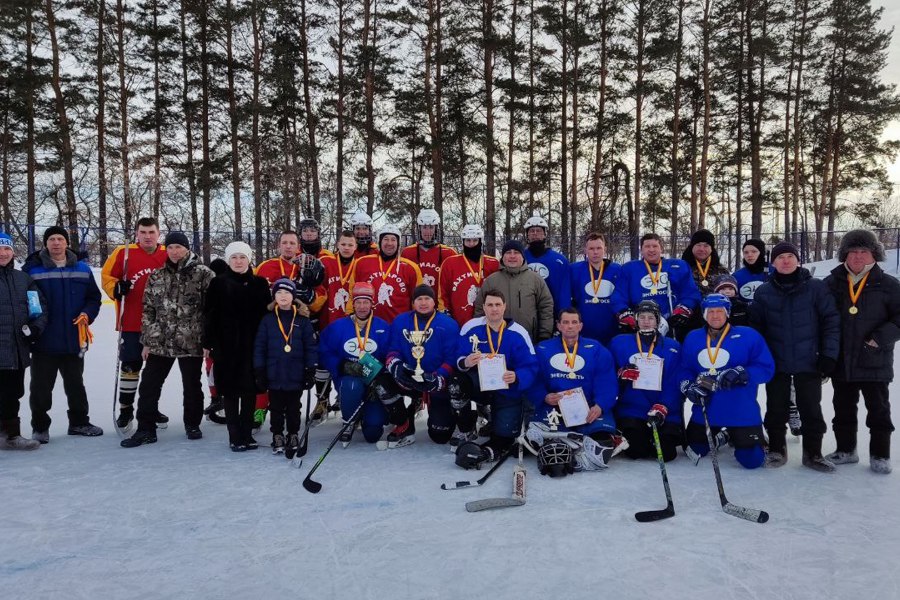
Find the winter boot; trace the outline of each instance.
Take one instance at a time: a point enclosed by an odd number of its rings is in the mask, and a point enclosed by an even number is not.
[[[245,446],[247,450],[255,450],[259,448],[258,443],[251,435],[242,442],[244,446]]]
[[[156,432],[152,431],[138,429],[132,437],[124,439],[120,443],[120,447],[129,448],[137,447],[142,445],[156,443],[157,439]]]
[[[133,404],[120,404],[120,411],[116,421],[116,427],[120,430],[125,431],[129,431],[134,419],[134,408]]]
[[[204,410],[204,414],[206,415],[207,419],[216,424],[226,424],[224,413],[224,402],[219,396],[213,396],[210,400],[210,404]]]
[[[859,462],[859,457],[857,452],[855,449],[849,452],[845,451],[837,450],[825,456],[826,459],[836,465],[841,464],[854,464]]]
[[[40,442],[32,439],[27,439],[18,434],[13,436],[8,436],[4,438],[0,438],[0,450],[35,450],[41,446]]]
[[[283,454],[285,451],[285,437],[281,434],[274,434],[273,439],[271,445],[273,454]]]
[[[48,444],[50,440],[49,431],[39,431],[35,430],[32,434],[32,439],[39,442],[41,444]]]
[[[892,472],[892,468],[890,458],[872,456],[870,459],[870,467],[873,472],[880,474],[889,474]]]
[[[161,429],[165,429],[168,427],[169,419],[166,415],[158,411],[157,410],[156,421],[157,428]]]
[[[820,454],[814,454],[807,450],[803,450],[802,465],[822,473],[833,473],[836,469],[835,464],[825,458]]]
[[[84,436],[88,437],[101,436],[103,435],[103,430],[89,422],[81,425],[69,426],[67,433],[71,436]]]
[[[778,468],[783,466],[787,463],[788,457],[786,447],[780,451],[774,450],[770,447],[767,451],[764,466],[766,468]]]
[[[202,438],[202,432],[199,427],[186,427],[186,435],[189,440],[198,440]]]
[[[285,457],[289,460],[293,459],[297,452],[299,448],[299,438],[297,434],[291,434],[288,439],[285,449],[284,453]]]

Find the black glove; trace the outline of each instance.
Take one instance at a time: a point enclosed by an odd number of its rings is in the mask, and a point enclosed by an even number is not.
[[[423,383],[417,381],[412,377],[414,370],[405,365],[398,357],[389,362],[388,366],[388,370],[396,382],[403,387],[407,389],[418,389]]]
[[[819,372],[823,377],[827,377],[831,375],[835,368],[837,364],[836,360],[832,358],[822,355],[817,358],[816,366]]]
[[[301,302],[308,305],[313,303],[315,299],[315,292],[312,288],[307,286],[302,283],[298,283],[295,293],[295,298]]]
[[[677,305],[674,310],[667,320],[670,326],[674,328],[680,328],[686,326],[691,318],[692,311],[683,305]]]
[[[126,296],[130,291],[132,287],[132,284],[130,280],[119,280],[115,283],[113,295],[116,300],[120,300]]]
[[[307,368],[304,373],[303,388],[304,390],[308,390],[312,389],[315,385],[316,381],[315,374],[316,376],[316,370],[313,366],[312,368]]]
[[[365,367],[360,362],[343,359],[340,364],[340,371],[343,375],[362,378],[365,374]]]
[[[707,388],[696,382],[684,381],[681,385],[681,390],[685,397],[694,404],[699,405],[705,402],[708,397],[710,392]]]
[[[420,386],[419,390],[431,393],[435,393],[443,391],[447,386],[447,382],[444,376],[431,373],[425,373],[423,376],[423,385]]]
[[[37,339],[37,335],[27,324],[23,324],[21,329],[24,341],[28,344],[34,343]]]
[[[254,369],[254,377],[257,391],[261,393],[266,392],[268,389],[269,383],[267,374],[267,370],[265,367]]]
[[[717,377],[717,386],[722,389],[728,390],[733,388],[747,385],[749,382],[749,375],[744,367],[740,366],[732,368],[727,368],[720,372]]]

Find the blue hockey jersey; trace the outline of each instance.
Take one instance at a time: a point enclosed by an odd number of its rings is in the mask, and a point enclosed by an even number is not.
[[[366,330],[364,326],[358,337],[352,316],[343,317],[332,322],[322,331],[319,344],[319,358],[321,366],[329,371],[337,388],[343,375],[339,371],[342,360],[359,361],[360,338],[365,340],[365,352],[384,364],[389,347],[389,338],[390,326],[383,319],[371,315],[372,324],[369,330],[369,337],[365,339]]]
[[[620,284],[621,265],[605,259],[602,278],[598,283],[599,272],[593,271],[593,282],[588,261],[580,261],[570,265],[569,276],[573,304],[581,313],[584,326],[582,333],[584,337],[596,339],[607,346],[618,330],[617,314],[628,308],[622,295],[615,292]],[[599,287],[595,293],[594,289],[595,283]]]
[[[528,267],[540,275],[545,281],[551,293],[554,303],[554,319],[561,309],[572,305],[572,300],[569,279],[569,261],[565,256],[555,250],[549,249],[539,257],[535,257],[530,250],[526,249],[524,255]]]
[[[533,386],[538,370],[534,347],[527,332],[522,326],[510,319],[506,319],[506,325],[498,348],[497,343],[499,335],[491,330],[490,335],[498,354],[504,355],[507,369],[516,372],[516,381],[506,390],[496,390],[496,395],[503,397],[519,397]],[[456,341],[456,365],[461,366],[462,359],[473,352],[473,346],[483,354],[489,354],[491,350],[489,345],[486,318],[482,316],[471,319],[462,326]],[[471,370],[477,373],[477,367]]]
[[[535,407],[535,420],[544,420],[553,408],[543,400],[548,393],[568,390],[581,387],[589,406],[597,405],[602,409],[601,417],[592,423],[573,428],[583,433],[591,433],[597,431],[615,431],[615,421],[613,411],[617,398],[616,371],[612,355],[596,340],[585,337],[579,337],[574,369],[569,367],[561,335],[538,344],[536,351],[539,371],[538,380],[528,394]],[[571,372],[575,373],[575,378],[568,378]],[[561,430],[566,428],[560,423]]]
[[[670,311],[669,293],[671,292],[671,309],[680,304],[693,311],[699,307],[701,296],[693,278],[690,267],[681,259],[662,259],[662,268],[656,288],[656,293],[652,293],[654,285],[644,260],[638,259],[624,264],[619,278],[620,283],[617,287],[617,293],[621,293],[624,303],[633,308],[640,300],[648,299],[658,303],[663,317],[669,317]],[[655,278],[658,266],[651,266],[652,273]]]
[[[427,340],[424,344],[425,353],[421,361],[422,370],[427,373],[434,373],[447,377],[454,371],[459,327],[455,320],[443,313],[437,312],[427,331]],[[412,355],[413,344],[407,339],[405,333],[416,330],[414,319],[415,311],[408,311],[397,316],[391,324],[390,329],[388,360],[397,356],[409,367],[416,367],[416,360]],[[418,320],[418,327],[420,331],[424,329],[430,317],[423,317],[419,315]]]
[[[738,286],[738,295],[748,303],[752,303],[757,288],[768,280],[770,276],[770,268],[758,273],[751,272],[748,268],[745,267],[735,271],[734,276]]]
[[[692,330],[686,337],[682,346],[682,370],[681,381],[695,381],[698,375],[707,373],[711,367],[720,372],[725,368],[741,366],[748,370],[749,384],[728,390],[718,390],[710,396],[707,406],[707,413],[711,426],[730,427],[755,426],[762,423],[760,408],[757,400],[758,386],[768,382],[776,372],[774,360],[762,336],[751,327],[735,326],[728,331],[717,355],[715,351],[715,342],[711,342],[711,351],[706,348],[706,328]],[[702,424],[704,420],[700,406],[692,406],[691,421]],[[710,359],[715,355],[715,363]]]
[[[658,335],[653,351],[653,355],[663,360],[662,384],[660,391],[634,389],[632,381],[622,380],[619,384],[619,398],[614,412],[618,418],[629,417],[644,420],[653,405],[659,403],[665,405],[668,410],[667,423],[683,424],[682,396],[680,390],[681,371],[680,358],[680,343],[670,338]],[[635,334],[622,334],[613,338],[610,347],[617,369],[629,364],[635,364],[635,359],[640,356],[648,356],[649,346],[642,347],[640,353]]]

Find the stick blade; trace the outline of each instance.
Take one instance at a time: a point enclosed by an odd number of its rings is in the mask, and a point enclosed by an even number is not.
[[[472,501],[466,503],[466,510],[469,512],[478,512],[486,510],[518,506],[522,506],[526,503],[524,499],[514,498],[490,498],[488,499],[484,499]]]
[[[446,490],[462,489],[472,487],[477,487],[481,485],[481,484],[477,482],[467,481],[459,481],[451,483],[444,483],[441,485],[441,489]]]
[[[303,480],[302,485],[307,491],[311,493],[316,494],[320,492],[322,488],[322,484],[311,479],[308,477]]]
[[[675,513],[673,506],[668,506],[666,509],[643,511],[635,513],[635,519],[639,522],[653,522],[669,518],[674,517]]]
[[[750,521],[758,523],[766,523],[769,519],[769,514],[765,511],[743,507],[728,502],[723,505],[723,511],[727,514]]]

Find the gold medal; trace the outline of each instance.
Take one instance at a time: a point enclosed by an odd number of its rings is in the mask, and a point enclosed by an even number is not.
[[[286,344],[284,347],[284,352],[289,353],[291,352],[291,346],[290,344]]]
[[[658,292],[658,290],[656,286],[652,286],[650,290],[651,295],[656,295]]]
[[[713,367],[709,369],[708,372],[711,375],[717,375],[717,369]]]
[[[569,373],[568,372],[567,377],[569,379],[574,379],[576,378],[576,374],[574,371]]]
[[[593,304],[598,304],[599,302],[599,298],[597,297],[592,297],[590,301]]]
[[[858,308],[855,306],[851,306],[848,310],[848,312],[852,315],[854,315],[858,313]]]
[[[290,353],[291,349],[290,340],[291,342],[295,322],[297,315],[297,306],[292,305],[293,316],[287,333],[284,329],[280,317],[278,314],[278,307],[274,307],[276,321],[282,336],[285,343],[284,348],[284,353]]]
[[[856,305],[865,286],[869,275],[867,272],[859,282],[855,289],[853,283],[851,276],[848,274],[847,278],[848,280],[849,298],[852,305],[848,310],[851,315],[855,315],[858,313],[858,309]]]

